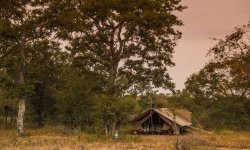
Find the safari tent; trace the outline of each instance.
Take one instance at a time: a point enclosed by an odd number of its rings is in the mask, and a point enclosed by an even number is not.
[[[186,129],[192,125],[191,119],[192,113],[184,109],[178,109],[173,111],[167,108],[155,109],[151,108],[153,109],[148,109],[143,112],[130,121],[132,122],[130,123],[134,124],[134,130],[131,132],[134,134],[177,134],[175,135],[182,134],[188,131]]]

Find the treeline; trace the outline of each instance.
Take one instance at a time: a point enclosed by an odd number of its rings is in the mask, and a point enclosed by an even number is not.
[[[17,124],[18,134],[24,134],[24,125],[34,125],[40,128],[46,124],[64,125],[72,128],[79,127],[84,130],[97,131],[104,131],[108,136],[112,134],[114,129],[128,122],[134,114],[152,106],[160,107],[186,108],[194,113],[194,124],[209,128],[216,127],[249,128],[249,90],[250,85],[249,48],[249,26],[238,28],[234,33],[219,41],[211,50],[209,54],[214,57],[201,71],[191,76],[186,83],[186,89],[180,92],[174,90],[174,86],[168,73],[168,68],[173,66],[172,57],[177,40],[181,38],[181,34],[176,27],[184,24],[175,15],[175,11],[181,11],[186,8],[180,4],[180,0],[162,1],[140,0],[125,1],[121,0],[55,0],[51,1],[45,0],[5,0],[0,2],[0,90],[1,124],[13,122]],[[156,94],[155,89],[162,88],[173,92],[173,94]],[[5,121],[4,116],[9,116]]]
[[[103,128],[108,136],[115,128],[126,122],[130,115],[137,107],[137,103],[134,99],[135,95],[144,94],[158,87],[173,90],[174,86],[167,71],[169,67],[174,66],[172,56],[176,42],[182,36],[176,27],[183,24],[174,13],[182,10],[186,7],[180,5],[180,0],[163,1],[139,0],[127,1],[121,0],[23,0],[5,0],[0,2],[0,65],[1,79],[1,110],[5,115],[12,114],[17,117],[17,130],[20,135],[24,134],[24,120],[42,126],[46,123],[58,123],[70,126],[93,127]]]
[[[173,98],[175,106],[187,108],[194,113],[193,120],[195,124],[208,128],[248,129],[249,131],[250,119],[250,41],[249,37],[250,33],[250,24],[242,27],[237,27],[234,32],[228,35],[223,39],[215,39],[218,43],[209,50],[208,55],[212,59],[197,73],[195,73],[190,76],[185,83],[186,87],[183,91],[178,91]]]

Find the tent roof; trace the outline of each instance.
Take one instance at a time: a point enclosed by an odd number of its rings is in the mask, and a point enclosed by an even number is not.
[[[174,115],[172,111],[170,109],[166,108],[163,108],[159,109],[150,109],[146,110],[141,114],[133,119],[132,122],[137,122],[148,116],[152,110],[152,115],[155,111],[164,121],[166,119],[171,121],[174,122]],[[177,114],[175,116],[175,121],[177,125],[182,126],[188,126],[192,125],[192,123],[183,117]]]

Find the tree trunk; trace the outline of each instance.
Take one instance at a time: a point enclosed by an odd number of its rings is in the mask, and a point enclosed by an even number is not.
[[[25,103],[24,88],[25,80],[24,76],[25,64],[25,59],[26,61],[24,50],[24,42],[22,42],[22,44],[20,46],[20,61],[21,59],[20,65],[18,79],[17,81],[19,85],[20,90],[19,93],[18,107],[17,124],[17,131],[19,135],[23,135],[24,133],[24,121],[25,107]]]
[[[117,123],[115,122],[113,122],[111,133],[112,137],[113,136],[115,131],[117,128]]]
[[[109,134],[109,130],[108,132],[109,128],[108,130],[108,126],[109,125],[105,124],[105,133],[107,137]]]
[[[120,62],[113,62],[115,63],[111,64],[109,72],[109,77],[108,81],[109,79],[108,86],[108,94],[113,95],[115,92],[115,82],[117,75],[117,71],[119,63]]]
[[[6,114],[5,119],[5,127],[8,128],[8,118]]]
[[[18,109],[17,124],[17,131],[19,135],[23,135],[24,133],[23,123],[25,111],[25,99],[23,94],[21,92],[20,95],[18,103]],[[19,74],[19,85],[22,87],[24,83],[24,76],[23,71],[20,71]]]
[[[107,95],[111,96],[115,94],[116,90],[115,92],[116,88],[115,90],[115,81],[116,79],[118,66],[119,62],[117,61],[118,62],[114,62],[110,65],[109,74],[108,80],[108,84],[107,87],[108,85]],[[113,132],[113,125],[112,121],[107,122],[106,120],[105,126],[105,130],[106,136],[111,136],[112,138]],[[108,108],[109,110],[111,105],[109,104],[108,104]],[[108,120],[111,119],[110,117]]]
[[[24,133],[23,123],[25,111],[25,100],[24,98],[20,98],[19,101],[19,106],[17,120],[17,131],[19,135],[23,135]]]
[[[106,136],[112,137],[114,134],[115,129],[116,131],[117,123],[115,122],[111,124],[105,123],[105,132]]]
[[[8,106],[5,105],[4,107],[4,111],[5,121],[5,126],[7,129],[8,125]]]

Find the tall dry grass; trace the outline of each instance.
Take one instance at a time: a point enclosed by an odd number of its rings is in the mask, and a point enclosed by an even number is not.
[[[18,149],[33,150],[40,149],[63,150],[74,149],[78,150],[85,149],[89,150],[104,149],[121,149],[128,150],[126,149],[142,150],[149,149],[162,150],[166,149],[167,150],[177,149],[186,150],[201,149],[199,150],[208,149],[250,149],[250,132],[222,131],[218,132],[214,132],[210,135],[196,132],[195,133],[182,136],[156,135],[132,135],[124,134],[120,135],[120,138],[116,140],[111,138],[108,138],[103,135],[93,134],[89,134],[82,132],[78,130],[70,130],[66,128],[52,126],[48,126],[41,129],[28,129],[24,137],[20,137],[16,134],[15,130],[0,130],[0,149],[6,149],[13,150]]]

